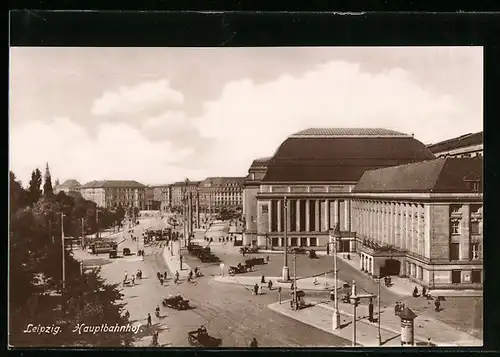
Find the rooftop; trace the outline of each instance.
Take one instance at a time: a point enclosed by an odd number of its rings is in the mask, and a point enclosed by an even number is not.
[[[263,180],[265,182],[355,182],[359,180],[365,171],[391,166],[395,166],[420,161],[434,159],[435,157],[424,144],[411,136],[386,129],[360,128],[343,128],[333,129],[308,129],[292,135],[285,140],[277,150],[275,154],[267,163],[267,172]]]
[[[311,137],[333,138],[338,137],[410,137],[409,135],[395,131],[387,129],[381,128],[309,128],[296,133],[291,135],[290,138]]]
[[[429,150],[434,153],[456,149],[464,147],[478,145],[483,144],[483,131],[475,133],[470,133],[454,138],[433,144],[428,145]]]
[[[208,177],[200,183],[200,186],[218,186],[237,185],[242,185],[247,177]]]
[[[429,160],[416,163],[391,167],[375,170],[365,172],[353,190],[353,192],[362,193],[379,193],[402,192],[427,193],[462,193],[471,192],[470,181],[482,181],[483,173],[483,160],[480,158],[438,158],[440,159]],[[478,189],[482,192],[482,188]]]
[[[260,158],[254,159],[250,167],[253,168],[259,168],[257,167],[265,168],[267,164],[272,157],[264,157]]]
[[[67,180],[61,184],[57,185],[56,188],[79,188],[81,185],[78,181],[73,179],[68,179],[70,180]]]
[[[145,188],[146,186],[136,181],[132,180],[104,180],[98,181],[94,180],[89,182],[82,186],[80,187],[83,188]]]

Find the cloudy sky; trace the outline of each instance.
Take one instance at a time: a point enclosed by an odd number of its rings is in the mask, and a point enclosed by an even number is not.
[[[31,171],[36,167],[43,169],[48,161],[54,179],[77,179],[82,183],[95,179],[134,179],[146,184],[168,183],[189,177],[194,180],[212,176],[245,176],[253,158],[272,155],[281,142],[290,134],[311,127],[382,127],[415,134],[416,138],[427,144],[482,129],[483,60],[481,47],[370,48],[78,48],[10,48],[10,167],[24,184],[28,182]]]

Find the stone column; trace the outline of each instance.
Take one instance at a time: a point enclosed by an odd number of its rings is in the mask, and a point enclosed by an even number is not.
[[[345,199],[344,202],[344,227],[345,231],[349,231],[350,230],[349,225],[350,221],[349,212],[349,200]]]
[[[338,222],[338,199],[336,199],[332,202],[333,204],[333,220],[332,218],[333,224],[333,228],[335,229]]]
[[[301,231],[300,222],[300,201],[298,198],[296,201],[296,231],[299,232]],[[298,239],[300,239],[299,237]]]
[[[330,202],[327,198],[325,201],[324,224],[324,228],[325,232],[328,232],[330,228]]]
[[[424,255],[426,258],[430,258],[430,252],[431,230],[430,217],[431,219],[430,204],[425,204],[424,209],[424,225],[425,229],[424,238],[424,245],[423,249],[424,251]]]
[[[269,200],[268,203],[268,232],[269,234],[272,230],[272,220],[273,214],[275,217],[277,213],[275,212],[274,211],[272,207],[273,207],[273,203],[272,205],[273,200]]]
[[[459,252],[461,260],[470,260],[470,243],[471,245],[470,236],[470,204],[464,204],[461,209],[462,213],[462,218],[460,222],[461,228],[461,233],[459,245]]]
[[[291,232],[291,203],[290,205],[291,200],[289,198],[287,201],[287,208],[284,213],[285,215],[287,231],[290,232]],[[287,244],[289,245],[290,238],[288,236],[288,240]]]
[[[319,223],[320,209],[319,200],[317,199],[314,200],[315,208],[315,231],[320,231]]]
[[[306,232],[310,232],[311,230],[311,226],[309,222],[310,220],[310,208],[311,200],[306,200]]]
[[[277,202],[277,230],[278,232],[282,232],[281,222],[281,218],[283,211],[283,205],[282,207],[283,202],[280,198]]]

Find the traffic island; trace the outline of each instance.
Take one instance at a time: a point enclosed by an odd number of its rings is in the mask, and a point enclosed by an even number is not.
[[[297,290],[323,291],[326,292],[333,289],[334,284],[334,280],[330,278],[306,278],[297,278]],[[218,282],[231,284],[235,284],[247,286],[253,286],[256,284],[262,284],[261,279],[261,276],[229,276],[226,271],[223,276],[215,276],[214,280]],[[265,282],[263,284],[267,287],[269,280],[271,280],[273,290],[275,290],[279,287],[290,289],[293,281],[294,281],[292,276],[290,281],[284,282],[282,281],[282,277],[264,277]],[[338,280],[338,287],[342,286],[345,282]]]

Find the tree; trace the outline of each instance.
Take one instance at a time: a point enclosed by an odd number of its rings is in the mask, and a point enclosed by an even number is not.
[[[38,168],[33,171],[31,175],[31,179],[29,183],[28,192],[28,203],[31,205],[35,204],[39,199],[42,195],[41,187],[42,183],[42,175],[39,169]]]
[[[20,182],[16,180],[15,174],[11,171],[9,172],[10,180],[9,184],[10,188],[10,211],[11,215],[16,212],[21,208],[25,206],[27,202],[27,193],[22,186]]]
[[[50,174],[47,174],[45,178],[45,180],[43,188],[43,192],[46,197],[50,197],[54,194],[52,185],[51,178]]]
[[[125,217],[125,212],[124,208],[120,205],[119,205],[116,210],[115,213],[115,218],[116,224],[120,226],[121,224],[121,223]]]
[[[127,324],[128,320],[122,316],[123,305],[120,301],[123,297],[116,285],[106,283],[99,275],[98,270],[88,272],[82,275],[80,271],[80,265],[69,252],[65,251],[66,282],[64,294],[57,293],[61,288],[62,262],[61,251],[61,213],[67,213],[69,222],[72,218],[87,213],[95,204],[87,200],[79,201],[75,198],[65,195],[50,198],[45,196],[33,202],[21,199],[23,191],[22,186],[15,179],[15,175],[10,173],[11,209],[10,223],[9,296],[10,344],[17,346],[122,346],[131,342],[132,333],[115,333],[79,334],[72,332],[76,322],[85,323],[89,325],[101,325],[104,321],[110,326]],[[62,326],[60,334],[33,334],[23,333],[28,324],[48,326],[53,325]],[[32,177],[33,184],[29,186],[36,189],[36,171]]]

